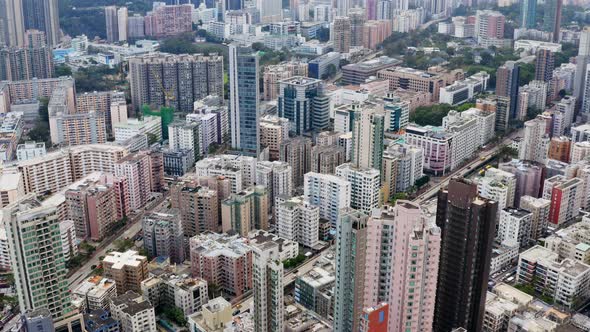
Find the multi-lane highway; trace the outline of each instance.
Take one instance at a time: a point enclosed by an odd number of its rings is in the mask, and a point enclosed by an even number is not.
[[[477,157],[465,165],[447,175],[445,178],[425,192],[416,197],[415,201],[419,203],[423,203],[436,195],[439,190],[444,187],[447,186],[451,178],[458,176],[465,176],[469,173],[478,168],[484,166],[499,153],[500,149],[505,145],[509,145],[513,138],[517,137],[522,134],[522,129],[512,133],[499,144],[488,150],[481,150],[477,155]]]

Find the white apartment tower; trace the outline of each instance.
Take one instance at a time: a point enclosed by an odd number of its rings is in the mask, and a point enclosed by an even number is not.
[[[277,204],[277,218],[278,236],[291,240],[310,248],[315,248],[319,241],[319,230],[320,208],[311,204],[301,196],[291,198],[283,202]]]
[[[330,221],[332,228],[336,229],[336,225],[339,215],[340,209],[349,207],[351,203],[351,183],[338,176],[310,172],[304,175],[304,197],[313,205],[319,206],[320,210],[320,217]]]

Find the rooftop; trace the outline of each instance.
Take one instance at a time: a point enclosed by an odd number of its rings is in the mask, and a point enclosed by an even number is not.
[[[103,262],[108,263],[112,263],[112,269],[121,269],[127,266],[131,266],[136,267],[140,266],[143,262],[147,260],[147,256],[141,256],[137,251],[129,250],[123,253],[115,251],[109,252],[105,258],[104,258]]]

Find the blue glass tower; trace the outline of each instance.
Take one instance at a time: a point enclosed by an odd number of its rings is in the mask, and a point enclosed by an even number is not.
[[[258,157],[260,150],[259,123],[259,55],[248,47],[231,44],[229,47],[229,60],[230,70],[229,74],[230,84],[230,113],[231,143],[233,149],[241,152],[245,155]]]

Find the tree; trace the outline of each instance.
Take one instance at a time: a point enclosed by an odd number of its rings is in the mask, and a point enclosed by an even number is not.
[[[55,66],[55,76],[59,77],[64,76],[72,76],[72,71],[70,67],[64,64],[60,64]]]
[[[521,63],[519,67],[520,67],[519,74],[519,86],[522,86],[527,84],[534,79],[535,65],[530,63]]]
[[[500,158],[500,159],[505,160],[518,157],[518,151],[514,148],[507,145],[503,145],[500,149],[498,154]]]
[[[446,104],[436,104],[431,106],[422,106],[417,108],[410,116],[410,121],[423,126],[428,125],[437,126],[441,126],[443,117],[447,115],[450,110],[454,109],[454,107],[450,105]]]

